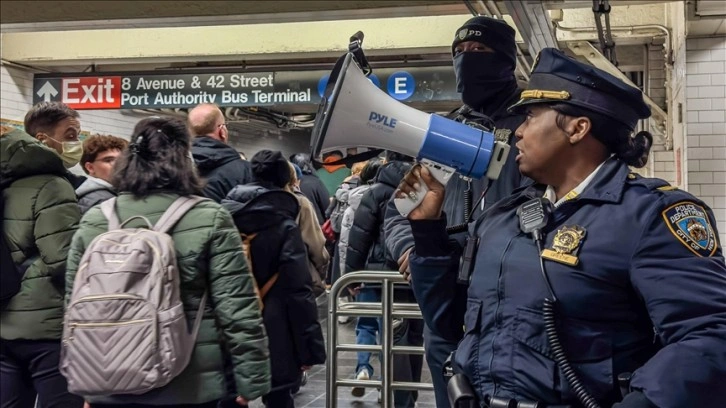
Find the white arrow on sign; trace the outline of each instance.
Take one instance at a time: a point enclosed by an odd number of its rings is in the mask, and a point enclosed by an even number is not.
[[[49,102],[51,99],[51,97],[55,97],[58,93],[58,90],[53,87],[49,81],[45,81],[47,82],[41,87],[37,93],[38,96],[43,98],[45,102]]]

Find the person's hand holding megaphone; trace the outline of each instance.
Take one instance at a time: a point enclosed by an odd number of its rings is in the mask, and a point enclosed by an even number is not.
[[[445,195],[445,187],[433,175],[426,166],[416,164],[404,177],[400,183],[395,194],[395,198],[410,198],[416,202],[417,196],[420,192],[419,183],[424,183],[427,189],[424,189],[424,197],[420,204],[407,215],[407,219],[414,220],[440,219]]]

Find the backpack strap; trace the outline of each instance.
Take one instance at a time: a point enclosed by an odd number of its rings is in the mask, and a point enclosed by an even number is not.
[[[188,211],[198,203],[208,199],[198,196],[181,196],[174,201],[167,210],[163,213],[161,217],[153,227],[153,230],[157,232],[165,233],[171,229]]]
[[[119,229],[120,227],[120,221],[118,217],[115,212],[115,205],[118,197],[114,197],[103,202],[100,206],[102,213],[106,218],[108,222],[108,231]]]
[[[203,315],[206,304],[207,303],[208,295],[207,291],[205,290],[198,309],[192,328],[191,335],[193,339],[197,338],[201,325],[203,319]]]
[[[278,279],[279,275],[279,272],[273,275],[265,284],[259,291],[259,295],[261,300],[263,300],[266,295],[269,291],[274,285]]]
[[[253,273],[252,257],[251,252],[251,241],[256,237],[257,233],[246,234],[244,233],[240,233],[242,244],[242,248],[245,255],[250,272]]]
[[[247,260],[248,267],[254,279],[251,249],[251,242],[257,235],[257,233],[246,234],[244,233],[240,233],[242,241],[242,248]],[[274,285],[278,279],[279,275],[279,272],[273,275],[263,286],[262,288],[258,288],[256,281],[256,278],[254,286],[259,298],[259,303],[260,311],[264,310],[264,298],[269,291]]]

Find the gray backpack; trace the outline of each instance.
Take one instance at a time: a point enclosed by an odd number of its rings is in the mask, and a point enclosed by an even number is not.
[[[71,298],[65,314],[60,369],[68,381],[68,389],[71,393],[83,396],[123,394],[141,394],[167,384],[187,366],[194,348],[207,298],[206,290],[201,301],[191,332],[188,328],[180,293],[180,279],[172,237],[167,233],[190,209],[205,198],[193,196],[177,198],[153,227],[144,216],[133,216],[120,225],[114,209],[116,197],[101,204],[101,209],[108,221],[108,231],[96,237],[82,256],[75,279]],[[122,228],[132,219],[143,219],[150,228]]]

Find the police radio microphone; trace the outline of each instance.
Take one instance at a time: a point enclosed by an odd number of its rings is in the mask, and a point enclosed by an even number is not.
[[[542,236],[541,231],[548,224],[550,216],[552,212],[552,205],[550,201],[544,198],[536,198],[526,202],[517,208],[517,215],[519,218],[520,230],[526,234],[531,233],[540,251],[542,244]]]

